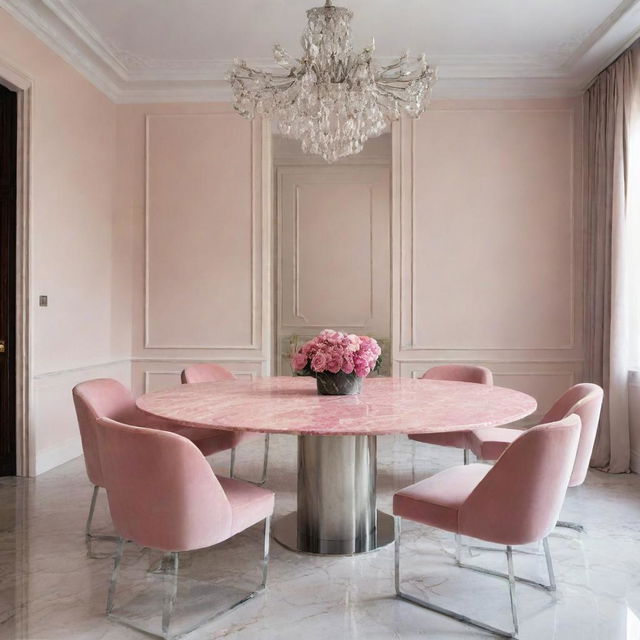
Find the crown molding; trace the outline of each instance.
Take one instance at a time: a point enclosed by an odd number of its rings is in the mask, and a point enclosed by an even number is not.
[[[104,40],[100,35],[72,3],[66,0],[41,0],[41,4],[45,5],[49,10],[51,14],[55,15],[75,36],[99,58],[101,62],[121,80],[129,81],[127,66],[120,60],[114,47]]]
[[[47,46],[83,75],[98,89],[114,102],[118,102],[121,89],[121,85],[110,73],[102,58],[94,53],[78,36],[74,31],[64,24],[54,12],[42,2],[36,2],[32,0],[0,0],[0,9],[4,10],[41,40]]]
[[[566,75],[571,75],[578,80],[583,89],[587,88],[598,74],[610,64],[640,37],[640,0],[625,0],[610,14],[606,20],[586,38],[563,65],[562,70]]]
[[[101,36],[69,0],[0,0],[0,7],[29,29],[50,48],[75,68],[115,103],[230,101],[231,93],[225,78],[233,60],[159,60],[146,58],[124,50]],[[622,0],[614,11],[595,29],[542,55],[480,56],[435,54],[429,57],[431,64],[438,67],[438,81],[434,88],[434,98],[534,98],[567,97],[578,95],[589,85],[592,79],[640,35],[640,0]],[[254,59],[246,61],[253,67],[268,69],[278,69],[271,59]]]

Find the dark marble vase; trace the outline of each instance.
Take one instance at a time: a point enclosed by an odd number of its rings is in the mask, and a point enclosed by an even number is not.
[[[346,374],[341,371],[337,373],[324,372],[316,373],[317,390],[319,395],[356,395],[361,393],[363,380],[364,378],[356,376],[354,373],[350,374]]]

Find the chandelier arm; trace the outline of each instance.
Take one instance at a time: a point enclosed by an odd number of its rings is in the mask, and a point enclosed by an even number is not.
[[[286,74],[282,74],[267,72],[259,70],[246,66],[236,66],[232,72],[232,76],[236,77],[240,77],[240,73],[244,72],[248,74],[247,79],[263,78],[264,79],[270,78],[279,79],[287,79],[291,77],[291,72]]]
[[[360,152],[367,139],[381,134],[389,121],[397,119],[401,110],[416,118],[424,111],[435,77],[435,70],[427,65],[424,55],[414,61],[405,54],[387,65],[377,67],[373,59],[374,43],[357,53],[352,48],[350,26],[352,12],[342,7],[335,7],[330,0],[325,0],[325,5],[307,10],[308,24],[302,39],[303,54],[294,61],[280,45],[274,45],[275,72],[250,68],[244,60],[237,60],[229,77],[233,91],[235,108],[243,117],[252,118],[258,115],[275,117],[283,134],[301,141],[303,151],[320,155],[328,162]]]
[[[431,76],[427,73],[421,73],[399,74],[394,76],[376,75],[376,81],[385,82],[399,82],[404,84],[408,84],[413,83],[419,81],[428,80]]]
[[[404,77],[406,78],[376,78],[376,84],[382,86],[404,90],[410,89],[415,86],[422,84],[429,84],[431,79],[429,76],[419,76],[414,78]]]
[[[406,60],[406,58],[401,58],[392,63],[392,64],[380,67],[382,73],[393,70],[399,68],[400,68],[405,64]]]

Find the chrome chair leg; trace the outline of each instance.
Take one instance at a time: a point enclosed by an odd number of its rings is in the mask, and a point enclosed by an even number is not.
[[[556,585],[549,545],[547,537],[543,541],[543,547],[549,578],[549,584],[546,584],[514,575],[514,581],[550,592],[556,591]],[[459,562],[459,566],[462,568],[505,579],[509,579],[509,575],[501,572],[470,564]],[[515,550],[511,549],[509,553],[511,556]]]
[[[517,636],[519,630],[516,605],[515,584],[515,580],[513,564],[513,555],[511,546],[507,546],[506,551],[508,571],[509,591],[513,626],[514,630],[514,636]]]
[[[401,527],[401,518],[397,516],[394,516],[394,564],[395,568],[394,575],[395,591],[397,596],[401,598],[400,581],[400,549]]]
[[[236,448],[231,449],[230,474],[231,478],[237,477],[237,479],[243,480],[257,486],[261,486],[265,484],[267,477],[269,450],[269,434],[265,434],[264,449],[262,476],[260,481],[254,481],[244,478],[234,476],[234,472],[236,456]]]
[[[584,526],[577,523],[572,522],[568,521],[558,521],[556,524],[557,527],[568,528],[578,532],[579,533],[586,533],[586,530]]]
[[[268,461],[270,440],[270,436],[267,432],[265,435],[264,449],[263,466],[262,477],[259,486],[262,486],[266,481],[267,477]]]
[[[470,555],[475,555],[471,552],[477,551],[478,553],[487,552],[498,552],[502,553],[504,549],[496,547],[484,547],[486,546],[467,544],[469,545],[463,545],[463,548],[467,549]],[[544,555],[539,542],[538,545],[538,550],[522,548],[517,548],[513,549],[514,554],[541,556]]]
[[[244,603],[252,599],[263,591],[266,586],[269,558],[270,560],[270,543],[271,515],[265,519],[264,528],[263,556],[262,561],[262,581],[256,590],[249,593],[225,609],[199,622],[194,626],[187,630],[181,631],[180,636],[181,637],[190,633],[201,626],[210,622],[228,613]]]
[[[270,556],[270,541],[271,519],[271,515],[265,519],[264,526],[263,558],[262,563],[262,581],[259,590],[266,588],[268,572],[268,567]]]
[[[235,447],[231,449],[230,456],[230,465],[229,476],[230,478],[234,478],[235,457],[236,457],[236,449]]]
[[[98,486],[94,486],[93,489],[89,512],[85,528],[85,538],[87,542],[89,541],[92,536],[91,531],[91,526],[94,514],[97,499],[99,488]]]
[[[118,542],[115,554],[114,555],[114,566],[109,585],[106,608],[106,614],[109,615],[112,613],[114,603],[116,586],[123,554],[125,540],[122,538],[118,538]]]
[[[510,592],[512,613],[512,617],[514,621],[514,631],[508,631],[497,628],[478,620],[473,619],[454,611],[431,603],[424,600],[403,592],[400,586],[400,550],[401,528],[401,518],[394,515],[395,547],[394,559],[395,569],[395,585],[396,595],[398,598],[429,610],[451,618],[468,625],[494,634],[500,637],[511,638],[516,638],[518,630],[517,625],[517,616],[515,598],[515,581],[510,579]],[[509,564],[509,570],[512,575],[512,560]],[[508,552],[508,561],[510,556]]]
[[[177,636],[170,634],[171,621],[175,607],[177,597],[179,562],[179,554],[175,552],[164,553],[161,564],[166,569],[163,573],[164,589],[162,616],[162,636],[142,629],[131,622],[112,615],[117,579],[122,557],[125,540],[120,538],[114,558],[114,568],[110,582],[107,600],[107,614],[113,619],[129,627],[166,640],[187,635],[205,624],[209,623],[235,609],[242,604],[252,599],[263,591],[266,587],[270,550],[271,515],[264,520],[264,536],[262,560],[262,580],[257,588],[226,608],[198,622],[189,628],[179,631]]]
[[[463,454],[463,461],[464,465],[468,465],[469,463],[469,449],[465,448],[464,447]]]
[[[99,556],[93,554],[92,546],[91,544],[93,540],[119,541],[119,536],[96,534],[92,533],[91,528],[100,487],[95,485],[93,489],[89,512],[85,526],[85,542],[87,546],[87,550],[89,558],[97,558],[110,557],[111,554],[105,555],[100,554]]]
[[[547,568],[549,579],[549,591],[556,591],[556,586],[555,575],[549,545],[548,537],[543,538],[543,544]]]
[[[169,638],[169,632],[171,620],[175,605],[177,594],[179,562],[179,556],[177,552],[164,553],[163,563],[169,570],[164,574],[165,590],[162,617],[162,631],[164,638]]]

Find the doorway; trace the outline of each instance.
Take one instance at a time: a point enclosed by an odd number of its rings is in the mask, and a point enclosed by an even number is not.
[[[291,375],[290,358],[301,345],[325,328],[375,337],[383,349],[383,374],[390,375],[391,304],[391,133],[369,140],[362,153],[331,164],[302,153],[297,142],[275,135],[273,139],[273,157],[275,173],[276,251],[274,282],[275,328],[274,368],[276,375]]]
[[[17,93],[0,85],[0,476],[16,475],[16,278],[17,166],[18,98]]]

